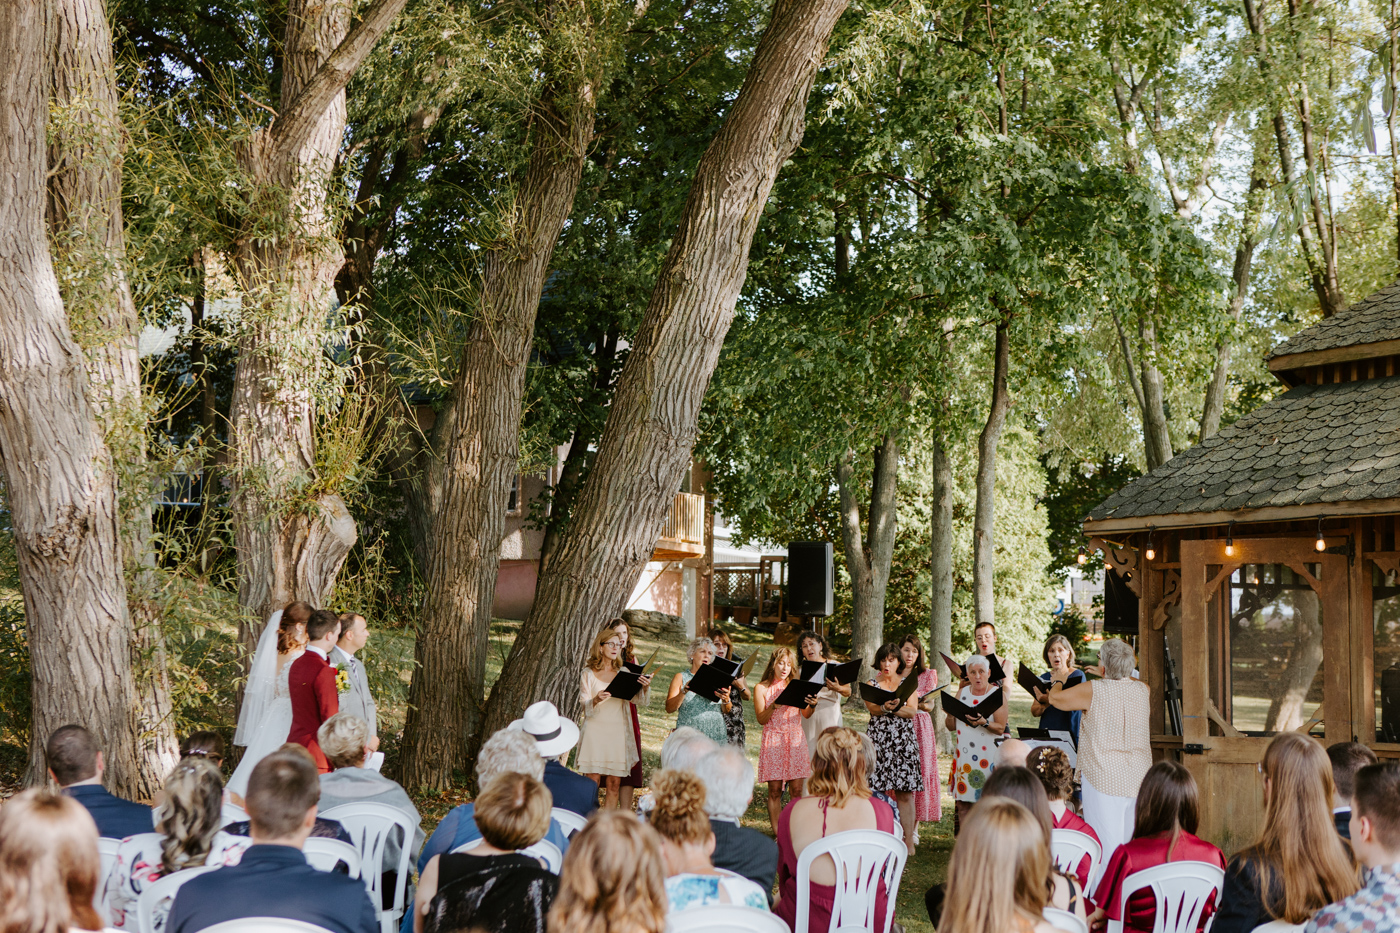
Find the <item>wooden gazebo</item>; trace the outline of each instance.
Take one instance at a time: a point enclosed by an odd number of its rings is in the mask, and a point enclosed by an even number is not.
[[[1254,839],[1262,812],[1262,786],[1255,770],[1270,736],[1285,730],[1309,731],[1328,744],[1358,739],[1384,757],[1400,758],[1400,525],[1400,286],[1399,282],[1276,347],[1266,358],[1271,371],[1290,389],[1234,424],[1114,493],[1091,512],[1083,527],[1110,567],[1138,597],[1137,642],[1141,675],[1153,687],[1152,730],[1157,755],[1179,756],[1200,782],[1203,801],[1203,835],[1231,853]],[[1166,687],[1168,650],[1180,682],[1180,728]]]

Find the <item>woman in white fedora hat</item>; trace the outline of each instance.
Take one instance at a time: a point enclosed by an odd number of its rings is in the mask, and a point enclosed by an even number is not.
[[[598,783],[569,769],[562,763],[578,741],[581,732],[575,723],[561,716],[555,706],[547,701],[540,701],[527,708],[521,718],[512,722],[508,728],[524,732],[535,739],[538,752],[545,761],[543,782],[553,796],[553,806],[587,816],[597,808]]]

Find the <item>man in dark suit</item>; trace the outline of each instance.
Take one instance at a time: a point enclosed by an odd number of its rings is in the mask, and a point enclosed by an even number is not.
[[[338,873],[317,871],[308,864],[301,850],[315,823],[320,789],[317,770],[300,752],[278,751],[266,756],[253,770],[245,799],[250,816],[252,843],[237,865],[224,867],[190,880],[180,890],[172,906],[165,927],[166,933],[194,933],[224,921],[255,917],[268,917],[303,921],[336,933],[377,933],[379,923],[363,882]]]
[[[102,785],[104,760],[93,736],[82,726],[70,724],[61,727],[51,734],[45,746],[46,762],[49,773],[62,790],[63,794],[74,799],[87,809],[96,824],[100,836],[119,839],[140,833],[153,832],[152,812],[150,807],[120,798],[108,792]]]
[[[1342,742],[1328,747],[1327,753],[1331,764],[1334,781],[1335,795],[1333,817],[1337,832],[1345,839],[1350,840],[1350,825],[1356,773],[1363,767],[1377,763],[1377,756],[1369,747],[1357,742]]]
[[[598,783],[564,767],[562,760],[579,740],[579,728],[575,723],[560,716],[556,707],[547,701],[540,701],[527,708],[522,718],[510,723],[510,729],[524,732],[535,739],[538,752],[545,761],[543,782],[553,796],[553,806],[586,817],[598,808]]]
[[[289,690],[293,717],[287,741],[305,746],[315,759],[319,773],[329,773],[332,769],[317,740],[317,731],[324,722],[339,711],[339,697],[336,682],[336,669],[329,664],[329,653],[335,647],[342,625],[336,615],[326,610],[315,610],[307,621],[308,646],[305,652],[293,662],[289,674]]]
[[[739,826],[739,820],[752,799],[754,772],[752,764],[738,747],[726,745],[700,759],[694,766],[694,772],[706,787],[706,809],[716,841],[711,863],[716,867],[732,871],[756,883],[767,892],[771,892],[777,870],[779,855],[777,842],[755,829]]]

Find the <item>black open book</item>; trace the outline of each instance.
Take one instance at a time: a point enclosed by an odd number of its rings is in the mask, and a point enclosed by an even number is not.
[[[974,707],[964,703],[956,697],[946,692],[941,693],[940,701],[944,712],[967,725],[972,725],[968,720],[972,717],[983,717],[988,719],[1000,709],[1003,701],[1001,697],[1001,688],[997,688],[983,697],[978,705]]]
[[[652,664],[659,652],[659,647],[644,663],[624,662],[622,670],[617,673],[608,687],[608,692],[612,697],[624,700],[632,700],[641,690],[640,678],[647,672],[647,667]],[[660,664],[649,672],[654,675],[660,668]]]
[[[736,680],[749,675],[758,657],[758,652],[754,651],[747,659],[736,659],[716,658],[709,663],[722,670],[727,670],[731,672],[731,679]]]
[[[898,698],[903,704],[912,696],[917,689],[917,677],[907,676],[895,691],[889,691],[867,682],[862,682],[859,686],[861,698],[867,702],[880,706]]]
[[[700,666],[694,674],[687,685],[687,690],[713,702],[719,702],[718,692],[731,686],[735,676],[727,665],[721,667],[711,663]]]
[[[1022,662],[1018,667],[1017,683],[1034,698],[1041,694],[1048,692],[1048,687]]]
[[[801,679],[805,681],[813,681],[824,684],[826,679],[832,679],[842,685],[854,683],[858,678],[863,659],[857,659],[845,663],[828,662],[819,662],[803,660],[801,664]]]
[[[999,660],[993,656],[987,658],[989,665],[989,683],[998,683],[1006,678],[1004,669]],[[940,653],[949,669],[961,679],[966,679],[966,674],[964,666],[946,654]]]
[[[788,683],[786,687],[773,702],[776,705],[790,706],[801,709],[807,707],[807,698],[816,695],[824,686],[824,682],[805,680],[793,680]]]

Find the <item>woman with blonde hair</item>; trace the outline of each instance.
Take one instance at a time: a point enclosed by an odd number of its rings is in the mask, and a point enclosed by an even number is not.
[[[964,820],[953,850],[947,874],[947,895],[938,927],[939,933],[1053,933],[1054,928],[1041,917],[1047,902],[1046,880],[1051,870],[1051,857],[1038,821],[1024,806],[1008,798],[990,797],[979,802]]]
[[[122,841],[118,848],[115,865],[106,881],[104,898],[111,925],[119,929],[136,929],[135,911],[140,895],[147,885],[170,873],[197,866],[224,866],[238,863],[251,840],[222,831],[222,783],[217,768],[205,758],[193,756],[181,759],[164,784],[165,803],[155,826],[155,835],[137,835]],[[165,915],[157,913],[155,930],[141,933],[156,933],[164,927]]]
[[[711,861],[717,841],[705,810],[706,787],[694,774],[683,771],[662,771],[653,776],[652,789],[655,802],[648,823],[660,836],[667,870],[666,889],[671,912],[721,903],[737,904],[767,911],[767,894],[758,884],[733,872],[715,868]]]
[[[816,696],[810,697],[805,708],[777,705],[776,701],[793,678],[797,677],[795,653],[789,647],[776,647],[770,657],[765,671],[755,691],[755,719],[763,727],[757,780],[768,784],[767,806],[771,824],[776,825],[782,809],[783,788],[787,785],[793,800],[802,795],[802,784],[811,773],[810,753],[801,722],[812,715],[817,701]]]
[[[779,852],[778,882],[779,898],[773,911],[792,927],[796,919],[797,863],[803,849],[828,835],[854,829],[875,829],[894,835],[894,816],[890,807],[872,800],[866,775],[868,767],[860,734],[846,727],[830,727],[819,735],[813,750],[812,775],[807,781],[806,795],[790,802],[781,815],[776,830]],[[836,873],[834,862],[826,855],[815,860],[811,868],[809,923],[812,930],[824,930],[829,926],[835,891]],[[876,916],[879,927],[874,933],[884,933],[886,895],[883,883],[877,892]]]
[[[619,785],[619,808],[628,811],[633,809],[634,792],[645,785],[642,762],[640,756],[627,775],[620,778]],[[615,617],[604,626],[600,639],[606,631],[625,640],[619,659],[625,665],[637,665],[636,651],[630,628],[626,620],[620,617]],[[634,739],[639,750],[641,747],[641,735],[639,714],[635,703],[631,703],[627,705],[630,714]],[[649,702],[650,696],[648,690],[646,697]]]
[[[1360,878],[1341,837],[1336,833],[1332,820],[1333,780],[1329,756],[1317,740],[1297,732],[1279,733],[1268,745],[1261,766],[1265,811],[1263,829],[1257,842],[1234,856],[1229,862],[1219,912],[1211,929],[1220,933],[1245,933],[1274,920],[1304,924],[1319,908],[1347,897],[1359,890]]]
[[[66,933],[70,930],[102,930],[104,924],[93,906],[100,868],[97,827],[86,809],[71,798],[38,790],[27,790],[13,797],[0,810],[0,933]]]
[[[557,894],[548,916],[548,933],[665,933],[668,904],[665,880],[665,864],[658,835],[630,813],[604,810],[595,815],[573,840],[564,861]]]
[[[642,690],[629,701],[612,697],[607,688],[623,667],[626,651],[630,643],[630,632],[616,628],[614,620],[603,627],[595,639],[581,675],[579,697],[583,713],[576,765],[578,771],[604,786],[604,809],[614,808],[620,804],[622,779],[631,775],[641,759],[638,735],[634,730],[631,709],[636,705],[648,705],[650,677],[642,677]]]

